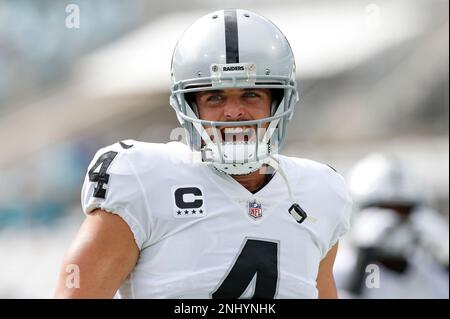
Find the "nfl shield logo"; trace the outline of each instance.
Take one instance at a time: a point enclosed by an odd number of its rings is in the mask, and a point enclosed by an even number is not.
[[[249,202],[249,214],[252,218],[256,219],[262,217],[262,209],[261,204],[257,203],[256,200],[252,202]]]

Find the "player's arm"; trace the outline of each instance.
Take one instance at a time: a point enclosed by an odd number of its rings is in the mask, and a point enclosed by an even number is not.
[[[54,295],[55,298],[112,298],[122,283],[134,267],[139,255],[139,251],[130,228],[122,218],[111,213],[98,209],[88,215],[81,227],[72,245],[64,257]],[[68,269],[72,270],[78,266],[80,278],[78,288],[74,285],[73,276],[76,272],[68,273]]]
[[[337,242],[328,252],[326,256],[322,260],[320,263],[319,268],[317,279],[317,287],[319,294],[319,299],[330,299],[337,298],[337,291],[333,274],[333,270],[334,262],[337,254],[338,246]]]

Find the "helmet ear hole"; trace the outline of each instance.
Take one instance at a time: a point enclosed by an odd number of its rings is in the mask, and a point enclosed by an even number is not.
[[[196,100],[196,94],[195,92],[191,92],[189,93],[185,93],[185,100],[187,104],[191,107],[197,117],[199,118],[199,114],[197,105]]]
[[[272,102],[271,105],[272,105],[271,110],[271,115],[273,116],[284,97],[284,90],[282,89],[271,89],[271,98]]]
[[[189,93],[185,93],[185,98],[186,102],[188,102],[191,106],[191,102],[195,102],[196,101],[195,96],[195,92],[191,92]]]

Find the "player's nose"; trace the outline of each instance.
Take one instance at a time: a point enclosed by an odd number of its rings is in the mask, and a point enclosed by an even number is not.
[[[240,102],[239,103],[239,99],[234,98],[231,98],[227,99],[227,102],[224,107],[224,116],[227,122],[228,121],[233,121],[242,119],[242,118],[244,114],[244,109]]]

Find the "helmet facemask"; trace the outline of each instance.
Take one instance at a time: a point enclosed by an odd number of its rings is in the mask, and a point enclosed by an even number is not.
[[[283,146],[286,132],[286,125],[292,116],[294,107],[297,100],[297,94],[294,83],[288,80],[284,83],[276,82],[267,84],[261,83],[250,86],[246,85],[230,87],[226,86],[219,87],[213,86],[178,88],[176,83],[172,89],[172,106],[177,113],[179,119],[187,133],[187,142],[192,150],[201,152],[201,158],[203,162],[212,164],[216,169],[231,175],[242,175],[257,171],[268,157],[277,153],[279,148]],[[229,89],[232,88],[267,88],[271,89],[272,96],[270,117],[247,121],[228,121],[224,122],[203,120],[199,118],[197,106],[193,97],[194,93],[208,90]],[[247,130],[234,129],[232,127],[245,127]],[[220,129],[227,126],[226,132]],[[236,79],[235,83],[239,83]]]

